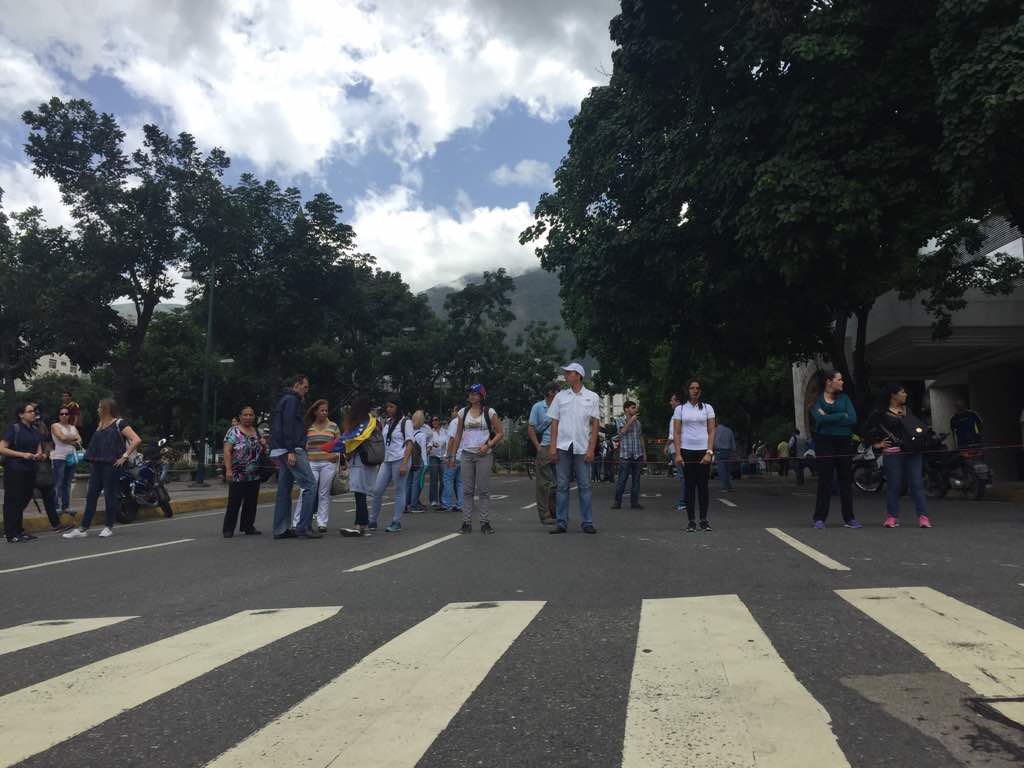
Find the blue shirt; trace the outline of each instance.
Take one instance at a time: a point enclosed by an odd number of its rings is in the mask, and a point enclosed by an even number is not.
[[[533,426],[539,440],[541,446],[550,446],[550,432],[551,420],[547,415],[548,407],[545,400],[541,400],[533,405],[529,417],[529,425]]]
[[[857,415],[851,400],[845,393],[837,395],[834,403],[830,404],[826,402],[823,395],[819,395],[811,412],[811,417],[815,426],[815,434],[827,436],[849,437],[857,423]],[[818,413],[819,409],[824,411],[824,415]]]

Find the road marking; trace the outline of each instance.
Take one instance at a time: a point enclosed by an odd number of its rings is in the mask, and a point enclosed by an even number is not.
[[[1024,698],[1024,630],[928,587],[890,588],[836,590],[838,595],[922,653],[939,668],[973,689],[979,696],[987,698]],[[1010,719],[1024,726],[1024,701],[1010,702],[990,702],[991,706]]]
[[[849,767],[832,730],[830,716],[793,675],[759,625],[736,595],[684,598],[643,600],[628,702],[622,768],[644,768],[688,765],[697,768],[728,766],[739,768],[789,768],[793,766]],[[800,736],[794,739],[792,727],[799,722]]]
[[[211,768],[262,766],[332,768],[413,768],[497,662],[545,604],[540,601],[452,604],[396,637],[285,713],[210,763]]]
[[[493,501],[508,499],[508,495],[504,494],[494,494],[489,497]]]
[[[523,510],[530,509],[535,507],[537,506],[537,502],[533,502],[529,504],[520,508]]]
[[[38,621],[2,629],[0,629],[0,655],[22,650],[35,646],[123,622],[138,617],[132,616],[123,616],[119,617],[111,617],[51,620]]]
[[[341,607],[320,607],[246,611],[102,660],[1,697],[0,710],[19,724],[17,728],[7,728],[0,742],[0,766],[10,766],[92,728],[130,709],[178,687],[252,651],[336,615]]]
[[[850,568],[805,544],[776,528],[766,528],[766,531],[792,547],[803,554],[827,568],[838,571],[850,571]]]
[[[126,553],[163,547],[194,541],[196,539],[190,538],[177,540],[155,544],[122,549],[49,561],[2,570],[0,570],[0,574],[13,573],[66,563]]]
[[[718,498],[719,501],[725,505],[732,508],[736,508],[738,505],[731,501],[724,498]]]
[[[366,563],[346,570],[345,573],[364,571],[377,566],[417,553],[452,539],[457,538],[462,534],[456,533],[452,533],[390,556]]]

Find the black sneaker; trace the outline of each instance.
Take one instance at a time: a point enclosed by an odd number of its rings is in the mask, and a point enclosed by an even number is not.
[[[495,532],[493,528],[490,523],[485,521],[481,524],[480,529],[481,534],[494,534]]]
[[[549,531],[549,535],[563,534],[567,533],[567,529],[557,524],[553,529]]]
[[[374,531],[378,530],[378,525],[376,522],[372,522],[367,525],[369,531]]]
[[[319,539],[323,538],[323,534],[318,531],[311,529],[301,529],[296,531],[296,537],[303,539]]]
[[[621,501],[616,501],[611,505],[610,509],[617,510],[622,508],[622,506]]]
[[[461,526],[459,533],[462,534],[472,534],[472,527],[470,523],[464,522]]]
[[[262,535],[262,531],[255,528],[251,528],[243,531],[244,535]]]
[[[701,520],[700,523],[700,530],[707,532],[711,532],[712,528],[707,520]]]
[[[26,541],[38,540],[38,537],[25,531],[21,531],[20,538]]]
[[[687,526],[686,528],[686,532],[696,532],[697,528],[695,522],[691,521],[690,521]]]
[[[328,531],[328,527],[324,525],[320,525],[319,527],[318,525],[318,531],[321,533],[327,533]]]
[[[596,528],[592,525],[588,524],[581,527],[584,534],[597,534]]]
[[[630,509],[640,510],[644,509],[643,505],[639,503],[635,504],[630,504]]]
[[[296,538],[296,533],[290,529],[280,534],[274,534],[272,538],[276,540],[281,539],[287,539]]]

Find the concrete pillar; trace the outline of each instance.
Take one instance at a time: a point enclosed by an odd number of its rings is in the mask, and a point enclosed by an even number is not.
[[[936,433],[948,433],[950,428],[950,420],[955,413],[955,401],[961,394],[956,387],[946,387],[930,386],[928,390],[931,412],[931,424]],[[954,444],[953,436],[951,435],[945,440],[946,446],[952,448]]]

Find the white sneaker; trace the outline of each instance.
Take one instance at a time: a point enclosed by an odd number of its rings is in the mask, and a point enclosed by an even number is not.
[[[88,532],[80,528],[75,528],[71,530],[62,534],[62,538],[67,539],[83,538],[88,536]]]
[[[109,537],[113,535],[113,530],[109,527],[104,527],[98,535],[102,538]]]

